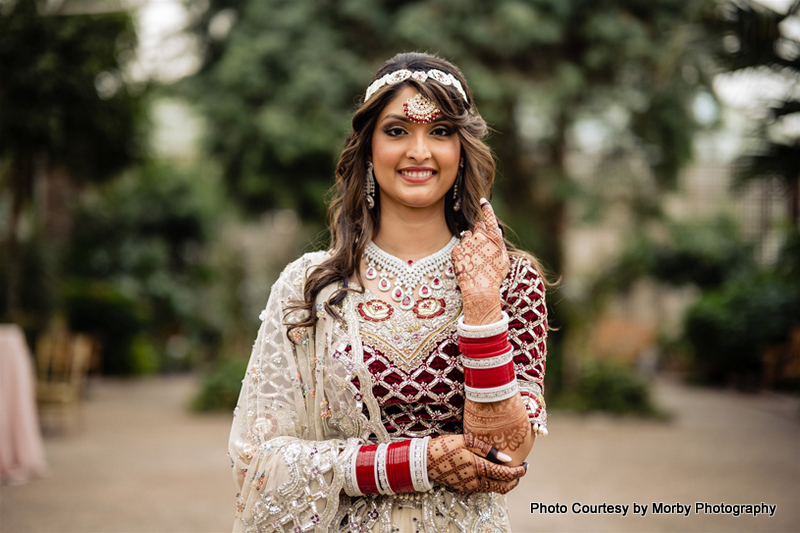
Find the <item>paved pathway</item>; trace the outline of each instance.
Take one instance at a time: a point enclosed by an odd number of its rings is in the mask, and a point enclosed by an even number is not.
[[[669,423],[595,416],[584,418],[563,414],[551,416],[551,435],[537,443],[529,459],[531,467],[522,485],[508,497],[514,531],[800,531],[800,401],[784,395],[750,395],[690,388],[660,381],[654,389],[659,404],[675,415]],[[69,437],[47,438],[46,449],[51,470],[50,477],[15,487],[0,487],[0,532],[229,532],[234,504],[234,488],[225,451],[230,415],[196,416],[184,409],[196,385],[190,377],[168,377],[126,382],[108,381],[92,383],[90,400],[84,406],[84,431]],[[616,505],[701,502],[734,504],[767,503],[778,506],[774,517],[694,514],[694,506],[688,517],[667,514],[636,516],[574,514],[573,502],[595,506],[604,503]],[[530,514],[530,502],[567,505],[566,514]]]

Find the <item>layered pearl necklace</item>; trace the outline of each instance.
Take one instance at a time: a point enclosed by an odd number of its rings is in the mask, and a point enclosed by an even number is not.
[[[401,308],[407,310],[415,306],[414,288],[418,286],[418,296],[423,299],[431,296],[433,290],[441,289],[444,285],[443,277],[455,278],[455,274],[451,259],[451,253],[454,247],[460,242],[454,235],[445,247],[431,255],[417,261],[405,261],[387,253],[381,249],[371,241],[365,248],[365,258],[367,265],[365,276],[368,280],[373,280],[379,277],[378,288],[385,293],[391,290],[391,298],[398,303]]]

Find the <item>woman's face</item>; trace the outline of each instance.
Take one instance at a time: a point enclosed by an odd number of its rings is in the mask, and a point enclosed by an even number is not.
[[[412,121],[403,105],[410,102],[413,116],[414,102],[408,100],[419,94],[415,88],[407,86],[398,92],[383,110],[378,118],[372,137],[372,158],[375,179],[380,189],[381,209],[390,209],[394,207],[428,208],[435,206],[441,207],[443,212],[445,195],[455,182],[460,163],[461,143],[455,127],[444,119],[435,119],[422,123]]]

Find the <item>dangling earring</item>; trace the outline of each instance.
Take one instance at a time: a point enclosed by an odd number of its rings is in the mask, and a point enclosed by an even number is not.
[[[458,184],[462,177],[463,173],[464,164],[463,159],[460,162],[459,169],[454,186],[454,190],[453,197],[454,201],[453,208],[454,211],[459,211],[461,206],[461,199],[458,195]]]
[[[367,166],[365,182],[365,192],[366,202],[368,209],[373,209],[375,205],[374,197],[375,189],[375,185],[373,171],[373,166],[372,162],[368,161]]]

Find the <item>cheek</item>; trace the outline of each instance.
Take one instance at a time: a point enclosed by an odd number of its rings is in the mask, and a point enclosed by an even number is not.
[[[378,141],[373,141],[372,146],[372,155],[374,166],[379,167],[394,166],[403,153],[390,143]]]
[[[462,145],[461,140],[457,135],[453,135],[450,140],[447,147],[450,153],[450,156],[457,161],[460,160],[461,154],[461,147]]]
[[[448,165],[453,166],[458,166],[461,158],[461,143],[457,138],[454,142],[448,145],[445,151],[443,151],[442,156],[443,162],[446,161]]]

